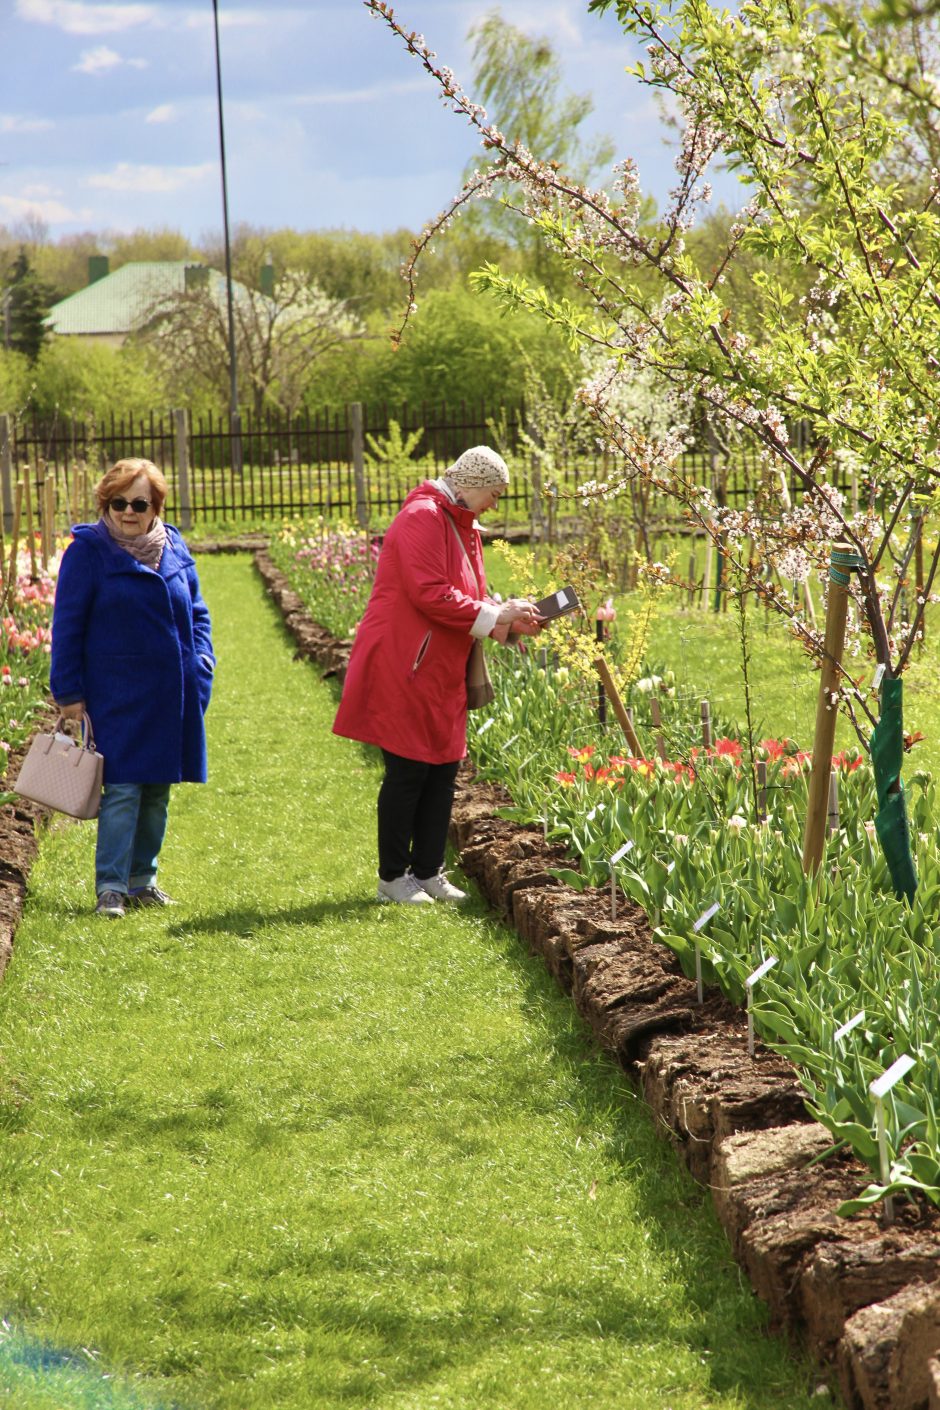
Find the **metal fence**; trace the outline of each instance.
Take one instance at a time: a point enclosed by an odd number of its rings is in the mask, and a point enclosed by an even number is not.
[[[598,448],[557,459],[548,478],[518,435],[526,414],[522,404],[494,408],[478,405],[401,407],[364,407],[355,402],[338,411],[305,412],[291,419],[273,414],[257,419],[249,415],[235,432],[226,417],[192,417],[184,410],[96,421],[59,418],[48,423],[0,414],[0,483],[5,521],[11,518],[15,484],[27,466],[36,492],[50,478],[56,485],[56,502],[76,519],[90,512],[89,490],[106,467],[122,457],[143,456],[158,465],[168,480],[167,518],[185,528],[203,522],[243,523],[324,515],[348,517],[363,524],[388,522],[413,484],[425,476],[439,475],[469,445],[494,442],[512,455],[514,474],[504,503],[506,515],[542,520],[549,512],[550,486],[560,497],[555,503],[562,514],[573,511],[577,489],[587,481],[611,479],[619,467]],[[689,452],[685,467],[700,484],[717,483],[723,502],[736,503],[752,495],[762,480],[757,447],[724,461],[706,452]],[[631,517],[645,521],[676,516],[675,508],[644,494],[626,510]],[[410,460],[387,455],[397,436],[403,441],[420,432]]]

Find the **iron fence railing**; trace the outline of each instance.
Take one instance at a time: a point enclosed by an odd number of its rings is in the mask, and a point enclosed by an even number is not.
[[[524,406],[441,405],[395,408],[352,404],[338,410],[306,411],[290,419],[271,412],[258,419],[248,414],[235,435],[226,416],[193,417],[181,411],[92,420],[40,421],[0,414],[0,475],[5,520],[11,519],[15,484],[27,466],[36,494],[49,478],[56,484],[56,502],[77,518],[90,512],[89,490],[105,468],[121,457],[142,456],[158,464],[168,481],[167,517],[186,527],[201,520],[240,523],[325,515],[379,523],[395,514],[409,488],[423,476],[441,474],[463,449],[474,444],[496,443],[512,458],[514,474],[504,502],[507,515],[541,520],[551,514],[549,489],[557,492],[555,513],[575,512],[581,485],[614,477],[619,466],[598,447],[556,457],[548,474],[518,434],[526,419]],[[687,452],[684,469],[697,483],[712,485],[721,501],[733,505],[750,499],[767,478],[756,445],[723,457],[707,450]],[[665,499],[635,487],[624,502],[624,515],[641,523],[677,517]],[[386,453],[395,439],[395,422],[401,441],[420,431],[411,459],[397,461]],[[789,486],[794,501],[801,495],[798,484]]]

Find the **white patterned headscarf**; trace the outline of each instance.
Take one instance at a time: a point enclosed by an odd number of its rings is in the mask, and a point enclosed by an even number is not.
[[[476,446],[464,451],[442,477],[454,492],[469,488],[492,488],[508,486],[509,481],[509,471],[502,457],[494,450],[486,446]]]

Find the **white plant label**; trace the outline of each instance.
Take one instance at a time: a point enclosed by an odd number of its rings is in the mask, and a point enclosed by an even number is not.
[[[746,986],[750,991],[758,982],[778,961],[778,956],[771,956],[760,965],[745,981]]]
[[[863,1022],[865,1018],[865,1011],[863,1010],[857,1013],[837,1030],[834,1034],[834,1041],[841,1041],[851,1032]]]
[[[615,866],[619,862],[626,856],[635,844],[631,838],[610,858],[610,862],[611,866]]]
[[[698,934],[707,923],[720,909],[720,902],[715,902],[704,912],[699,917],[693,925],[693,931]]]
[[[477,732],[478,737],[487,731],[495,723],[495,719],[491,717],[482,724]]]
[[[870,1093],[876,1100],[881,1101],[906,1074],[916,1065],[916,1060],[907,1053],[900,1057],[877,1079],[870,1084]]]
[[[878,665],[874,673],[872,684],[872,690],[875,691],[879,689],[882,683],[886,670],[886,665],[883,663]]]

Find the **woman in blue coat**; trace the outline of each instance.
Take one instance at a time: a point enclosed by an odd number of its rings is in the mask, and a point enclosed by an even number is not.
[[[120,918],[128,904],[167,905],[171,899],[156,885],[157,861],[165,833],[171,783],[206,781],[204,714],[210,699],[215,661],[208,610],[202,598],[194,562],[179,532],[160,519],[168,487],[160,470],[146,459],[123,459],[106,472],[95,491],[100,517],[96,523],[76,525],[60,566],[53,613],[51,689],[62,716],[78,720],[87,711],[104,764],[104,782],[98,824],[96,859],[97,914]]]

